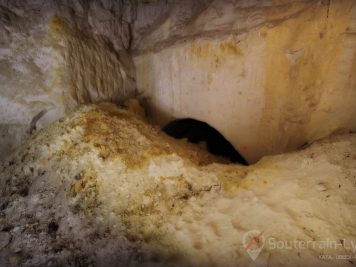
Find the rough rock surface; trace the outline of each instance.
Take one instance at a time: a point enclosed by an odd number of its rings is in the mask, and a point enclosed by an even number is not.
[[[40,0],[12,1],[0,0],[0,132],[15,134],[18,138],[0,137],[0,159],[6,155],[24,139],[28,137],[25,127],[33,128],[31,124],[39,128],[55,120],[81,103],[96,103],[104,100],[119,103],[134,95],[137,87],[147,102],[150,115],[154,120],[162,125],[174,117],[190,117],[207,122],[222,133],[250,162],[254,162],[263,156],[293,150],[305,143],[319,139],[337,131],[356,130],[356,108],[354,104],[356,97],[355,62],[356,34],[356,6],[354,0],[251,0],[170,0],[120,1],[110,0],[70,1]]]
[[[352,0],[332,1],[289,0],[275,1],[266,0],[252,1],[231,1],[227,0],[207,1],[150,1],[145,5],[139,5],[133,29],[135,33],[133,43],[134,60],[136,67],[137,88],[148,98],[151,115],[162,125],[173,118],[190,117],[207,122],[218,130],[251,162],[255,162],[262,156],[294,150],[303,144],[327,136],[336,131],[352,129],[356,131],[356,78],[354,74],[356,70],[356,2]]]
[[[356,244],[356,201],[354,192],[356,187],[356,134],[337,136],[318,142],[303,150],[290,154],[267,157],[256,164],[246,167],[227,163],[206,153],[198,147],[170,138],[135,115],[110,104],[83,106],[74,113],[42,129],[23,145],[1,165],[0,180],[0,266],[227,266],[350,266],[356,263],[353,258],[341,259],[322,259],[319,255],[356,255],[350,243]],[[266,243],[256,261],[252,261],[247,255],[243,238],[245,233],[256,229],[263,232]],[[330,240],[339,244],[334,248],[311,246],[307,248],[273,248],[271,240],[286,242],[295,240],[320,242]]]
[[[133,11],[131,1],[60,1],[46,0],[12,1],[0,0],[0,132],[8,131],[24,138],[28,137],[25,133],[30,128],[31,121],[35,118],[34,125],[39,128],[60,117],[74,108],[81,103],[94,103],[100,101],[120,102],[134,93],[135,86],[134,77],[134,66],[126,50],[130,45],[129,25]],[[10,138],[0,136],[0,158],[9,153],[11,148],[22,142],[17,139],[8,142]]]

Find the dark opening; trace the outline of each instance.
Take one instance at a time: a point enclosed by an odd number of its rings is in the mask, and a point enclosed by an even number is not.
[[[230,160],[231,162],[238,163],[245,165],[248,165],[247,161],[242,157],[236,149],[232,146],[230,142],[225,139],[223,135],[218,132],[215,128],[204,122],[197,120],[189,118],[179,119],[170,122],[165,126],[162,129],[165,133],[175,138],[179,139],[186,138],[190,142],[196,144],[202,142],[206,142],[207,146],[209,152],[215,155],[221,156]]]

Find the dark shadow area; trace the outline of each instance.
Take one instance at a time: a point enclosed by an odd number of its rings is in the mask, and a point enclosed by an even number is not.
[[[186,138],[190,142],[196,144],[202,142],[206,142],[208,151],[214,155],[221,156],[230,160],[231,162],[238,163],[245,165],[248,165],[247,161],[246,161],[224,136],[218,132],[215,128],[204,122],[197,120],[189,118],[181,119],[174,120],[170,122],[165,126],[162,129],[165,133],[177,139]]]

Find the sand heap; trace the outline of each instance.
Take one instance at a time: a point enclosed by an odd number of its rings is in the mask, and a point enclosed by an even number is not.
[[[134,114],[110,104],[82,106],[71,115],[56,122],[38,132],[2,164],[0,176],[0,266],[11,266],[212,266],[349,266],[356,263],[354,256],[356,252],[356,134],[337,136],[319,142],[306,149],[293,153],[265,158],[258,163],[248,167],[228,163],[209,154],[201,148],[169,137]]]

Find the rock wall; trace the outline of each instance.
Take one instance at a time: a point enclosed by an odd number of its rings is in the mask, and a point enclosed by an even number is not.
[[[285,1],[174,1],[167,3],[163,1],[153,1],[145,5],[139,5],[134,26],[135,38],[133,46],[137,85],[143,96],[147,98],[151,115],[158,123],[163,124],[175,117],[190,117],[208,122],[226,136],[250,162],[254,162],[264,155],[279,153],[295,149],[303,144],[326,136],[336,131],[349,130],[356,130],[356,75],[356,59],[355,55],[356,41],[356,2],[351,0],[333,1]]]
[[[148,112],[154,122],[162,125],[175,117],[190,117],[208,122],[217,129],[251,162],[255,162],[263,156],[288,151],[337,131],[356,130],[356,108],[355,55],[356,9],[354,0],[328,1],[291,0],[233,1],[222,0],[172,1],[155,0],[135,1],[122,0],[60,1],[10,1],[0,0],[0,130],[5,137],[0,137],[2,155],[6,154],[32,131],[60,117],[80,103],[107,101],[119,103],[135,93],[137,86],[140,96],[146,101]],[[15,134],[16,138],[10,138],[10,134]]]
[[[134,94],[135,85],[134,78],[134,68],[131,60],[126,51],[130,46],[130,39],[129,24],[133,13],[131,1],[38,1],[0,1],[0,129],[5,135],[0,137],[0,144],[7,144],[0,147],[1,153],[0,157],[4,156],[21,142],[35,127],[39,128],[62,116],[80,103],[88,103],[104,101],[120,102],[127,97]],[[11,132],[22,138],[9,138]]]

